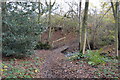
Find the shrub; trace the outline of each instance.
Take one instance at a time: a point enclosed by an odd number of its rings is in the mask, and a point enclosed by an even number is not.
[[[84,56],[88,61],[88,64],[94,65],[103,64],[105,63],[105,60],[103,56],[101,56],[99,51],[95,51],[95,52],[88,50],[86,55],[85,53]]]
[[[36,49],[45,49],[46,50],[51,48],[51,46],[47,43],[38,42],[35,48]]]
[[[73,54],[73,55],[69,57],[69,60],[78,60],[82,58],[83,56],[82,57],[83,54],[79,52],[77,54]]]
[[[26,11],[26,13],[23,11],[19,11],[15,10],[17,11],[13,10],[15,11],[9,11],[5,13],[7,14],[3,14],[2,27],[3,31],[2,32],[2,51],[3,55],[7,56],[14,55],[20,56],[25,55],[29,55],[33,53],[35,46],[37,43],[39,38],[38,37],[39,33],[40,34],[42,30],[42,25],[38,24],[35,20],[35,18],[32,12],[28,11],[28,14]]]

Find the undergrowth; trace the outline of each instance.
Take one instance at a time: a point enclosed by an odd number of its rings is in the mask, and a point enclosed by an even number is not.
[[[119,75],[118,71],[119,71],[118,67],[119,67],[118,63],[119,63],[117,59],[113,56],[107,56],[110,54],[102,55],[101,54],[101,50],[94,51],[88,50],[86,54],[79,53],[77,54],[72,55],[74,56],[69,57],[69,60],[80,60],[77,62],[78,64],[79,62],[81,67],[82,66],[83,66],[81,63],[85,63],[87,62],[92,67],[96,68],[96,70],[94,72],[94,78],[104,77],[105,78],[115,78],[113,79],[118,80],[119,79]],[[87,61],[85,62],[83,61]]]
[[[70,59],[68,60],[76,60],[81,59],[81,58],[86,60],[88,63],[89,64],[93,66],[96,65],[105,65],[107,61],[108,62],[109,62],[113,59],[112,58],[110,59],[109,57],[101,55],[101,53],[102,49],[94,51],[89,50],[88,49],[86,54],[78,53],[79,54],[74,54],[68,58]]]
[[[89,50],[86,52],[88,53],[83,55],[86,59],[88,62],[88,64],[92,65],[105,64],[106,62],[105,61],[105,57],[100,55],[100,53],[101,52],[97,51],[94,52]]]
[[[74,54],[71,56],[69,58],[70,61],[75,60],[81,59],[83,56],[82,55],[84,54],[80,53],[77,53],[79,54]]]
[[[23,61],[17,62],[15,59],[11,59],[10,61],[3,61],[2,64],[2,69],[0,69],[0,70],[2,73],[2,78],[33,78],[37,77],[37,75],[40,71],[40,69],[39,69],[42,64],[44,61],[44,59],[37,57],[36,57],[32,59],[34,60],[32,61]],[[15,64],[16,62],[17,64],[18,65]]]
[[[38,42],[35,48],[36,49],[45,49],[46,50],[51,48],[51,46],[47,43]]]

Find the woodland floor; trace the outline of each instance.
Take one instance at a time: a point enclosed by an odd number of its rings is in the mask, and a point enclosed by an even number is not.
[[[38,50],[37,49],[36,54],[32,55],[31,58],[22,59],[15,59],[11,61],[11,59],[4,59],[3,61],[4,65],[8,66],[7,71],[4,71],[3,74],[5,74],[1,77],[5,78],[6,77],[10,78],[14,76],[14,78],[25,78],[23,77],[32,78],[118,78],[119,76],[118,69],[117,65],[119,64],[115,62],[117,61],[115,60],[110,63],[107,63],[107,64],[95,67],[92,66],[88,64],[87,63],[86,61],[82,60],[69,61],[62,53],[55,51]],[[14,71],[17,70],[16,72]],[[11,72],[13,71],[14,73]],[[22,71],[23,70],[25,71]],[[36,70],[38,71],[35,71]],[[5,75],[6,74],[8,75]],[[22,74],[24,75],[21,75]]]
[[[28,58],[20,59],[12,58],[14,59],[7,58],[3,58],[3,68],[7,70],[4,70],[2,76],[4,78],[119,78],[118,65],[118,61],[115,59],[114,59],[110,62],[105,64],[105,65],[92,66],[90,65],[83,59],[72,61],[68,60],[68,58],[64,56],[66,55],[62,53],[61,54],[60,50],[59,50],[61,46],[65,46],[65,44],[70,47],[69,48],[68,50],[69,52],[74,51],[75,51],[79,48],[77,48],[78,44],[76,38],[76,37],[78,37],[71,34],[66,36],[68,40],[65,40],[67,41],[63,43],[66,43],[59,46],[56,46],[56,49],[50,50],[37,50],[36,49],[35,54]],[[109,54],[114,55],[116,55],[112,52]],[[107,50],[108,47],[104,49]],[[62,35],[61,37],[63,37]],[[56,39],[58,39],[57,37]],[[6,66],[8,67],[5,67]]]

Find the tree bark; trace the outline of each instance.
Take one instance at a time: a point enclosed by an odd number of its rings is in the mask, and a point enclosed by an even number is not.
[[[87,41],[88,49],[91,50],[91,48],[90,43],[88,38],[85,40]],[[88,37],[88,34],[87,35]]]
[[[118,51],[118,33],[119,21],[118,23],[119,19],[118,13],[119,9],[118,11],[119,2],[117,0],[116,5],[116,51],[115,51],[117,56],[119,56]]]
[[[48,41],[49,45],[51,41],[51,37],[52,33],[51,35],[52,30],[51,25],[51,20],[50,22],[51,18],[51,0],[49,0],[49,19],[48,23],[49,29],[48,37]]]
[[[41,12],[40,8],[41,10],[41,0],[39,0],[38,5],[38,11],[39,9],[38,18],[38,25],[40,22]],[[40,34],[39,37],[40,40],[38,41],[41,41],[42,34]]]
[[[80,49],[81,37],[81,12],[82,0],[80,0],[79,5],[79,51]]]
[[[118,14],[118,47],[119,45],[118,50],[120,50],[120,1],[119,3],[119,7],[118,11],[119,9]]]
[[[119,20],[118,15],[118,10],[119,12],[118,8],[119,4],[118,0],[116,1],[115,6],[115,8],[112,1],[113,0],[111,0],[111,4],[113,12],[113,14],[115,21],[115,28],[116,26],[115,33],[115,52],[117,56],[119,56],[118,53],[118,32],[119,26],[118,23],[119,25],[118,18]]]
[[[86,35],[87,29],[86,31],[87,27],[86,29],[87,25],[87,21],[88,15],[89,1],[89,0],[86,0],[85,5],[84,15],[83,20],[82,26],[82,30],[81,43],[81,48],[80,53],[81,51],[84,55],[85,54],[86,42]]]

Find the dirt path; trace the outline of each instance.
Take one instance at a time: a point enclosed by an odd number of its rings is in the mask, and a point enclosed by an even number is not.
[[[73,77],[78,78],[88,78],[92,77],[94,73],[92,71],[96,69],[94,68],[92,68],[86,64],[81,63],[80,65],[79,65],[74,62],[74,63],[70,61],[68,61],[64,55],[65,54],[60,53],[58,49],[57,50],[46,52],[48,53],[44,53],[45,58],[46,56],[45,61],[41,70],[42,70],[41,72],[42,74],[42,78],[75,78]],[[39,54],[39,51],[38,52]]]

